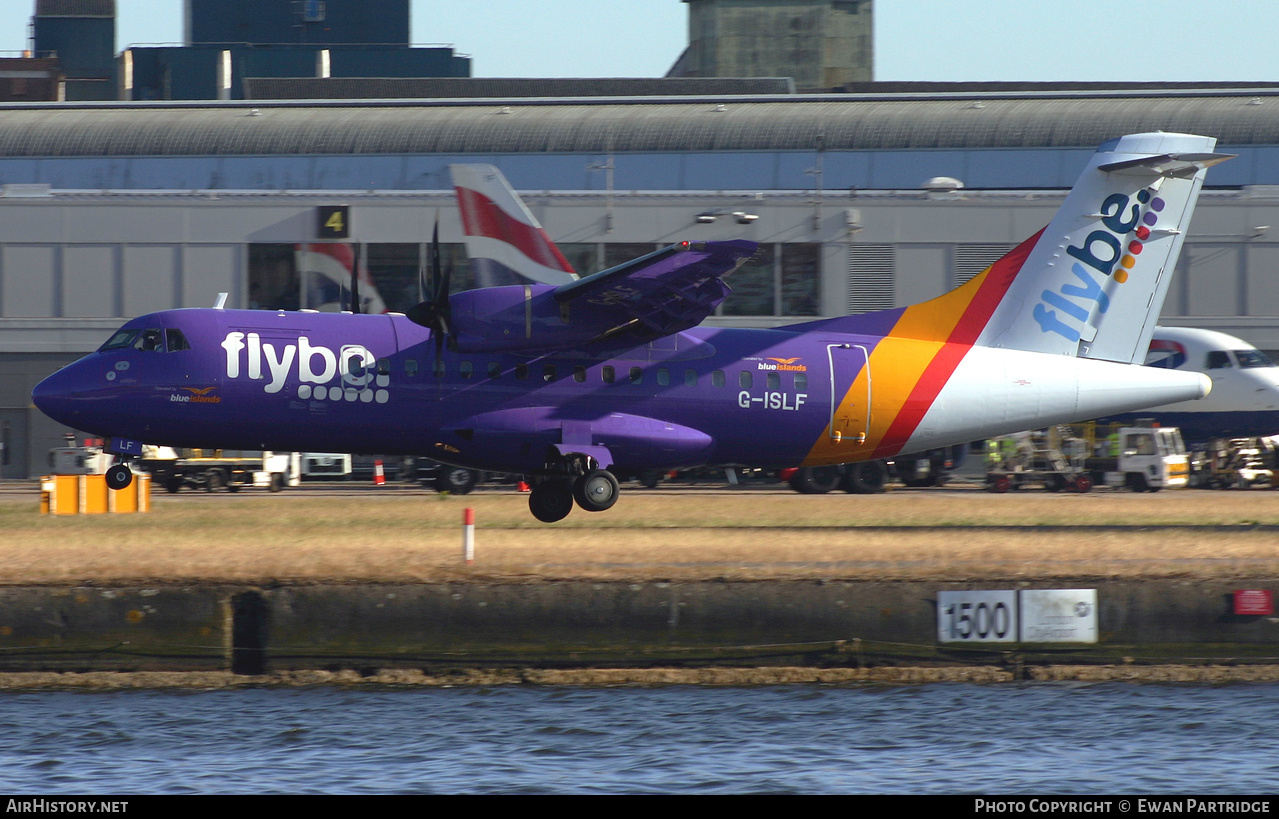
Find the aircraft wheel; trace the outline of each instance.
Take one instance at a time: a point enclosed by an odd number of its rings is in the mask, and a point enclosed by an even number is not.
[[[833,466],[801,468],[787,481],[793,490],[805,494],[824,494],[830,492],[839,485],[841,477],[837,468]]]
[[[844,490],[851,493],[862,494],[873,494],[883,492],[887,476],[887,467],[882,461],[866,461],[851,464],[846,467],[847,472],[844,478]]]
[[[572,487],[568,480],[554,479],[539,483],[532,487],[529,496],[529,505],[531,513],[540,521],[547,523],[556,522],[563,519],[571,512],[574,502]]]
[[[132,472],[126,464],[116,464],[107,469],[105,476],[105,480],[108,488],[115,490],[121,490],[127,488],[131,483],[133,479]]]
[[[469,493],[475,486],[478,480],[478,474],[471,470],[458,467],[441,467],[435,482],[435,489],[439,492],[446,492],[457,495],[463,495]]]
[[[615,504],[620,493],[618,480],[608,470],[589,470],[574,482],[572,491],[574,499],[580,507],[587,511],[596,512],[607,510]]]

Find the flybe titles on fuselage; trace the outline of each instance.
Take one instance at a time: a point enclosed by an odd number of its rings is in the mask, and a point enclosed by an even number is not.
[[[1031,315],[1045,333],[1053,332],[1075,342],[1094,338],[1102,316],[1109,309],[1111,298],[1118,286],[1126,282],[1129,274],[1166,205],[1165,201],[1148,190],[1140,190],[1134,204],[1126,194],[1114,193],[1104,199],[1100,211],[1104,228],[1091,231],[1078,246],[1069,245],[1065,251],[1073,260],[1070,269],[1078,282],[1066,282],[1057,290],[1044,290]],[[1133,238],[1123,245],[1131,232]]]
[[[263,391],[269,394],[279,393],[290,382],[297,382],[297,397],[303,399],[337,401],[387,403],[389,375],[377,373],[374,368],[376,357],[365,346],[354,344],[343,345],[336,353],[329,347],[311,344],[307,336],[299,336],[295,343],[278,339],[263,341],[258,332],[228,332],[221,345],[226,352],[226,379],[263,380]]]

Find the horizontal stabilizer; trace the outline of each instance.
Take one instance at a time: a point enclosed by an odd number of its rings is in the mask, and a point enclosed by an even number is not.
[[[1099,165],[1098,169],[1104,172],[1136,176],[1140,175],[1185,178],[1190,177],[1199,171],[1237,156],[1233,154],[1203,153],[1184,153],[1182,154],[1166,154]]]

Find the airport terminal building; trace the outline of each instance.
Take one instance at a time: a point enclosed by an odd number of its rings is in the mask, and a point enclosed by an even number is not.
[[[1212,135],[1235,159],[1211,169],[1164,310],[1164,323],[1217,329],[1243,337],[1265,350],[1279,350],[1279,87],[1149,88],[1135,89],[680,96],[129,103],[14,103],[0,111],[0,478],[40,475],[64,432],[30,405],[30,390],[43,375],[98,347],[123,320],[158,309],[210,306],[225,291],[228,306],[270,309],[334,308],[333,290],[303,269],[302,254],[314,242],[344,243],[372,276],[385,310],[404,310],[417,300],[417,275],[436,215],[461,288],[468,282],[448,172],[450,163],[483,162],[499,166],[579,272],[589,273],[675,241],[744,238],[762,243],[762,254],[728,280],[734,291],[712,322],[738,326],[767,326],[915,303],[959,285],[1047,223],[1097,145],[1120,134],[1160,130]],[[316,214],[325,206],[346,206],[345,235],[326,237]]]

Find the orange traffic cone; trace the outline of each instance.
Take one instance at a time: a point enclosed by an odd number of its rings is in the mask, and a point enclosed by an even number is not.
[[[522,493],[526,493],[532,491],[528,483],[522,480],[517,483],[517,491]]]
[[[381,460],[376,460],[374,468],[374,482],[376,486],[381,486],[385,485],[385,477],[383,463]]]

